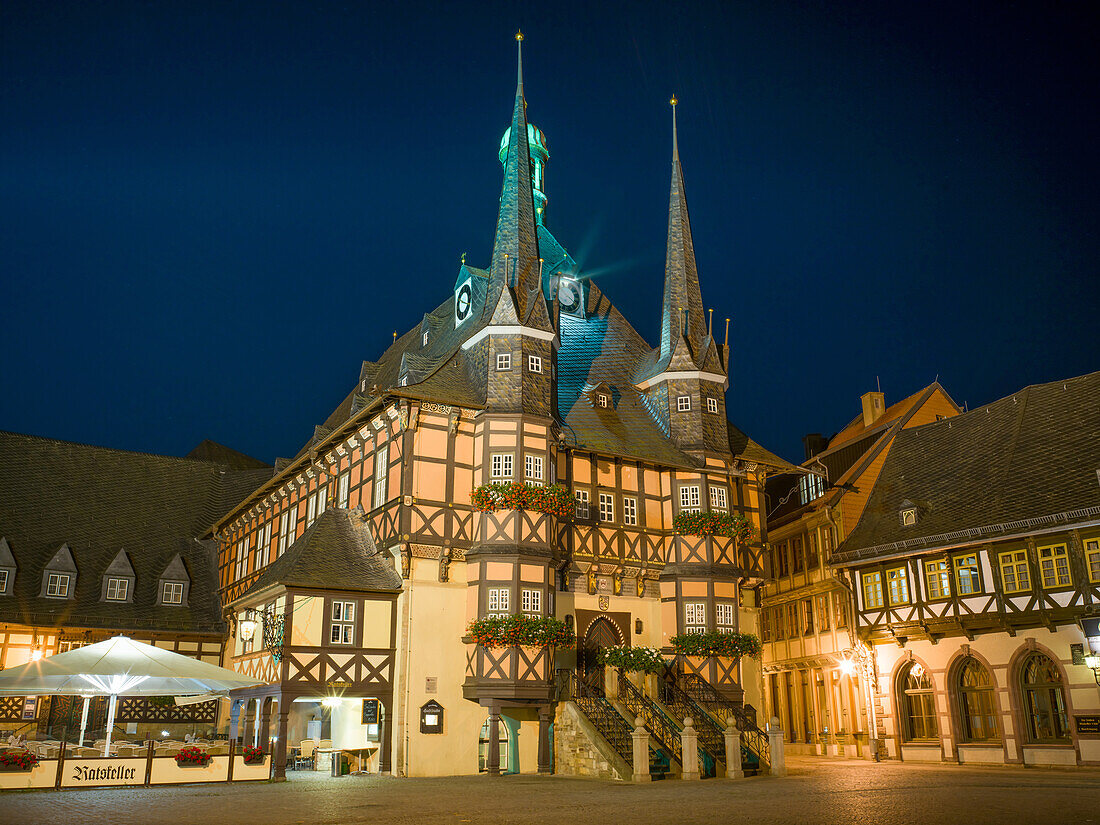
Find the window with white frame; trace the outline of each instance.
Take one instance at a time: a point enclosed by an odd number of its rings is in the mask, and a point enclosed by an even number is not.
[[[109,577],[107,580],[106,593],[105,597],[107,601],[126,601],[129,593],[129,578],[121,578]]]
[[[680,512],[699,512],[700,508],[700,487],[697,485],[680,485]]]
[[[722,486],[712,486],[709,488],[710,502],[711,509],[725,511],[728,509],[728,498],[726,488]]]
[[[354,644],[355,603],[350,601],[333,601],[332,606],[332,619],[330,627],[330,643],[349,645]]]
[[[489,618],[507,616],[510,611],[510,588],[489,588],[487,591],[487,614]]]
[[[348,509],[350,498],[350,472],[344,472],[338,477],[337,484],[337,506],[344,509]]]
[[[606,393],[597,393],[596,398],[597,406],[604,408],[608,407],[609,399]]]
[[[388,459],[388,445],[381,445],[376,449],[375,456],[374,491],[374,507],[379,507],[385,504],[387,497]]]
[[[590,498],[588,490],[578,489],[574,492],[575,498],[575,516],[579,519],[586,519],[590,518]]]
[[[541,614],[542,606],[541,607],[542,595],[541,589],[523,589],[521,592],[521,608],[523,613],[528,614]]]
[[[530,454],[525,454],[525,477],[529,480],[541,483],[544,479],[543,470],[544,461],[543,457]]]
[[[505,352],[498,352],[496,356],[496,371],[509,371],[511,368],[511,353]]]
[[[677,410],[682,412],[691,410],[691,400],[690,396],[679,396],[677,399]]]
[[[509,453],[498,454],[491,454],[491,477],[494,479],[504,479],[513,477],[513,454]]]
[[[542,373],[542,358],[539,356],[530,355],[528,359],[528,371],[532,373]]]
[[[429,340],[429,331],[425,330],[422,334],[422,347],[427,347]]]
[[[308,529],[316,519],[317,513],[317,491],[310,495],[307,501],[307,509],[306,528]]]
[[[706,624],[706,603],[685,603],[685,632],[690,633],[701,633],[705,632]]]
[[[822,477],[818,475],[811,474],[802,476],[799,483],[800,502],[804,505],[818,498],[824,494],[824,481]]]
[[[716,618],[716,627],[719,632],[733,632],[734,628],[734,604],[726,602],[719,602],[715,604]]]
[[[6,593],[9,579],[9,570],[0,570],[0,594]]]
[[[164,604],[181,604],[184,590],[184,582],[166,581],[162,583],[161,602]]]
[[[637,525],[637,500],[635,497],[623,496],[623,522],[627,525]]]
[[[708,413],[714,414],[718,414],[719,410],[718,402],[716,398],[707,398],[707,409]]]
[[[259,545],[257,549],[257,566],[260,567],[266,566],[270,560],[270,550],[272,531],[272,521],[267,521],[261,529],[259,535]]]
[[[328,490],[327,486],[323,486],[317,491],[318,501],[318,507],[317,516],[321,515],[327,508],[327,494]]]
[[[235,578],[239,579],[243,577],[246,571],[246,562],[251,538],[246,536],[238,543],[237,552],[235,574]]]
[[[600,521],[609,522],[614,521],[614,498],[613,494],[601,492],[599,495],[599,515]]]
[[[286,510],[281,515],[280,520],[278,544],[278,554],[280,555],[285,552],[287,548],[292,541],[291,533],[292,527],[290,510]]]
[[[69,588],[70,578],[68,574],[49,573],[47,579],[46,595],[52,597],[67,597]]]

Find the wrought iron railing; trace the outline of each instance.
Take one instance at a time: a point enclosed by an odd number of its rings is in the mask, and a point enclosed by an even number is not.
[[[750,705],[738,705],[725,698],[711,685],[696,674],[682,674],[678,676],[670,670],[666,670],[666,680],[670,678],[680,686],[685,694],[693,700],[696,705],[720,723],[732,716],[741,732],[741,740],[748,750],[760,760],[761,766],[770,765],[770,756],[767,735],[757,727],[755,709]]]
[[[670,710],[679,718],[692,717],[701,748],[709,753],[715,762],[725,762],[725,747],[724,730],[712,716],[706,712],[674,681],[663,679],[658,681],[659,697],[662,704]]]
[[[647,697],[628,679],[623,671],[617,673],[620,699],[630,713],[636,718],[641,718],[646,729],[663,748],[679,763],[683,765],[682,744],[679,726],[662,711],[652,700]]]
[[[608,743],[629,765],[633,766],[633,747],[632,736],[633,728],[610,703],[598,688],[588,684],[582,679],[578,679],[575,670],[557,670],[556,680],[557,686],[557,697],[559,701],[570,700],[574,702],[593,726]]]

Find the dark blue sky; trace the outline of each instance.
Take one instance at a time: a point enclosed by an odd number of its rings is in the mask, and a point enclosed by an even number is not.
[[[361,359],[372,358],[449,294],[462,251],[477,265],[488,264],[501,178],[496,152],[513,104],[515,27],[524,28],[528,117],[549,136],[548,225],[631,319],[650,341],[656,338],[661,294],[670,151],[668,96],[680,96],[680,144],[705,305],[735,319],[729,415],[756,439],[789,458],[800,458],[803,432],[835,432],[858,412],[858,397],[880,379],[889,403],[938,378],[957,400],[976,407],[1025,385],[1100,369],[1098,27],[1086,3],[570,3],[84,2],[6,0],[0,8],[0,267],[4,293],[0,428],[131,449],[180,454],[206,436],[265,459],[293,454],[356,381]]]

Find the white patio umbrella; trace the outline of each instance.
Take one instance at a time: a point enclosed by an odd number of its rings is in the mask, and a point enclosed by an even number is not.
[[[37,660],[24,665],[0,671],[0,695],[79,695],[85,697],[85,712],[82,717],[81,742],[86,721],[87,699],[90,695],[109,695],[107,732],[104,753],[106,757],[110,746],[118,695],[154,696],[225,695],[232,690],[260,685],[261,681],[221,667],[120,636],[108,640]]]

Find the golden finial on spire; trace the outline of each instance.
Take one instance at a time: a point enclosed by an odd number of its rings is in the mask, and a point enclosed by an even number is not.
[[[678,104],[678,99],[674,93],[670,100],[670,105],[674,107]]]
[[[517,30],[517,32],[515,35],[515,39],[518,41],[522,41],[524,40],[524,36],[521,30]]]

